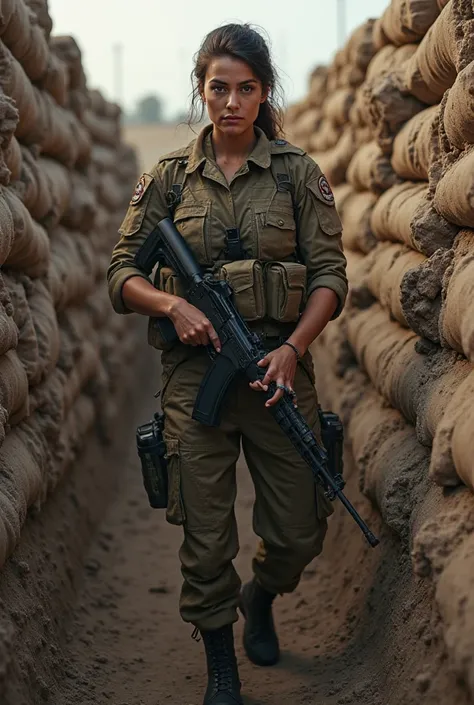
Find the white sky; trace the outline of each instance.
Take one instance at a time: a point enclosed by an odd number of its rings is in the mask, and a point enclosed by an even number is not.
[[[127,109],[133,108],[136,100],[146,94],[158,94],[165,100],[168,115],[187,109],[193,56],[207,32],[224,22],[243,21],[262,26],[269,36],[274,57],[279,68],[287,102],[297,100],[305,94],[308,74],[316,63],[328,63],[337,48],[337,7],[339,0],[238,0],[232,3],[222,0],[49,0],[50,13],[54,23],[53,34],[73,34],[80,45],[90,88],[101,88],[107,98],[122,101]],[[381,15],[390,0],[346,0],[346,24],[348,33],[367,18]],[[116,79],[114,68],[114,46],[122,44],[123,74],[121,85]]]

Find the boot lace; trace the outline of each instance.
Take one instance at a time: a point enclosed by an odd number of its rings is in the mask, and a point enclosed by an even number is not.
[[[232,691],[233,681],[233,664],[232,655],[233,651],[224,633],[217,633],[212,635],[209,641],[209,652],[210,668],[216,691]]]

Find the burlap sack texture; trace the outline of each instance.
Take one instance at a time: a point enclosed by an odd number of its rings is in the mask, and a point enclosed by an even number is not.
[[[474,604],[470,597],[473,575],[460,571],[461,561],[471,560],[472,544],[469,533],[474,525],[474,464],[471,441],[474,424],[474,259],[474,200],[473,5],[471,0],[430,1],[395,0],[372,26],[374,55],[367,67],[364,81],[357,86],[347,122],[341,124],[341,111],[334,111],[349,84],[335,85],[347,50],[341,49],[327,70],[326,101],[318,101],[319,122],[305,139],[324,166],[331,168],[333,156],[351,127],[359,142],[342,181],[340,171],[335,182],[336,204],[344,225],[343,240],[348,261],[350,292],[344,315],[328,326],[312,349],[319,375],[317,388],[324,402],[338,411],[346,424],[346,436],[360,479],[360,487],[378,507],[385,522],[413,549],[413,569],[419,577],[429,577],[438,584],[436,598],[444,619],[445,638],[453,666],[474,695],[474,660],[471,649],[474,618]],[[455,495],[444,495],[440,488],[465,484],[468,489]],[[461,596],[452,610],[451,594]],[[300,110],[298,120],[305,121],[305,110]],[[343,76],[353,75],[350,67],[346,66]]]
[[[0,19],[0,245],[0,451],[0,567],[19,540],[28,508],[34,503],[39,509],[84,444],[94,425],[105,443],[117,411],[116,395],[125,367],[134,349],[134,334],[123,335],[127,321],[111,314],[105,283],[105,272],[121,218],[137,176],[135,153],[121,142],[120,109],[87,87],[79,48],[72,37],[50,37],[52,25],[45,0],[7,0],[1,4]]]

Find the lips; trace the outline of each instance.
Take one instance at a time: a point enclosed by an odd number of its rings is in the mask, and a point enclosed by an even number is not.
[[[242,118],[235,116],[225,116],[223,119],[224,122],[237,122],[241,120],[242,120]]]

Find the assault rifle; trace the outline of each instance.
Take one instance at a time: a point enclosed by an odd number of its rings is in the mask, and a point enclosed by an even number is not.
[[[187,301],[201,311],[211,322],[219,337],[221,344],[221,353],[217,353],[212,345],[206,346],[212,363],[203,379],[198,392],[193,411],[193,418],[207,426],[219,426],[223,401],[230,383],[237,374],[245,374],[251,382],[264,379],[265,371],[256,364],[265,356],[259,336],[251,331],[233,304],[231,288],[227,282],[215,280],[211,275],[204,275],[188,245],[169,218],[164,218],[152,231],[137,253],[135,260],[138,266],[149,272],[158,262],[171,268],[180,278],[185,290]],[[280,427],[309,466],[316,482],[322,485],[328,498],[333,501],[337,496],[354,519],[372,548],[380,543],[342,491],[345,483],[341,475],[333,476],[328,469],[328,455],[326,449],[320,445],[300,412],[296,409],[290,396],[286,394],[269,410]],[[171,341],[177,338],[173,324],[169,318],[157,318],[152,320],[165,339]],[[273,381],[269,386],[266,398],[272,398],[277,388]]]

